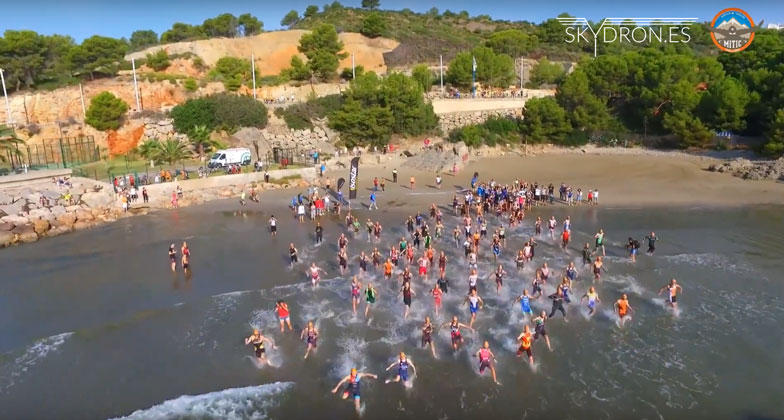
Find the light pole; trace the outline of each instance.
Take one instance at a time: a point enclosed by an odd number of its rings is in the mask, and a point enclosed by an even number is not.
[[[5,82],[4,77],[4,69],[0,68],[0,80],[2,83],[3,92],[6,106],[7,118],[6,124],[10,124],[12,123],[12,119],[10,105],[7,94]]]

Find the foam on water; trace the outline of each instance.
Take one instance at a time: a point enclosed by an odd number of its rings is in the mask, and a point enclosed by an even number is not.
[[[344,335],[337,339],[337,344],[342,350],[337,359],[332,361],[332,368],[329,373],[336,381],[348,375],[352,368],[357,368],[361,373],[367,369],[365,352],[368,342],[361,338]]]
[[[704,267],[714,269],[718,271],[728,271],[737,274],[748,275],[754,272],[753,268],[745,264],[732,262],[728,257],[716,254],[708,253],[702,254],[679,254],[660,257],[670,263],[677,264],[681,264]]]
[[[67,332],[38,340],[28,347],[23,354],[15,358],[13,362],[0,366],[0,391],[10,388],[27,372],[39,363],[43,359],[52,354],[56,353],[60,348],[74,333]]]
[[[163,420],[189,418],[253,419],[266,419],[270,409],[278,405],[281,396],[294,386],[294,382],[278,382],[269,384],[239,388],[233,388],[194,396],[186,395],[173,399],[143,410],[138,410],[127,416],[120,418],[128,420]]]

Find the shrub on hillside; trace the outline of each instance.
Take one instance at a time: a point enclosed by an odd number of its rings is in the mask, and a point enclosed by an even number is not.
[[[267,124],[268,117],[266,105],[248,96],[240,96],[222,93],[213,95],[204,98],[209,102],[213,104],[216,128],[230,132],[234,132],[243,127],[249,127],[264,128]]]
[[[115,130],[119,128],[121,124],[122,118],[128,109],[128,105],[126,103],[109,92],[104,91],[92,99],[89,108],[87,109],[85,122],[98,130],[104,131],[107,130]]]
[[[198,85],[194,78],[187,78],[184,83],[184,87],[187,91],[192,92],[198,90]]]
[[[173,120],[173,124],[176,131],[182,133],[186,133],[198,125],[206,125],[210,130],[216,127],[214,103],[210,102],[205,98],[200,98],[196,99],[191,99],[181,104],[176,106],[170,111],[170,115]]]
[[[146,64],[151,68],[156,71],[162,71],[168,68],[171,64],[167,52],[163,49],[161,49],[156,52],[146,55]]]

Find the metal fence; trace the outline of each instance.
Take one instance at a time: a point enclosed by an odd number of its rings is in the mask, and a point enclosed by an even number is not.
[[[46,169],[67,168],[100,160],[100,152],[92,136],[84,136],[80,137],[68,137],[46,140],[42,144],[32,145],[14,145],[18,153],[12,153],[9,149],[7,153],[7,160],[12,169],[22,168],[25,164],[30,169]]]
[[[264,161],[265,164],[277,164],[283,167],[294,164],[304,166],[311,166],[314,164],[312,154],[312,150],[296,147],[284,147],[278,143],[273,145],[272,150],[267,152]]]

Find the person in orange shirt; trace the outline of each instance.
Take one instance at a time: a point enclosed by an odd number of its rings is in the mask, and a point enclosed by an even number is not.
[[[531,346],[532,348],[533,335],[530,331],[530,327],[528,325],[524,325],[524,331],[516,338],[521,344],[517,351],[517,357],[521,357],[523,353],[527,354],[531,368],[534,364],[534,359],[532,354]]]
[[[628,302],[628,298],[626,294],[622,294],[621,298],[615,302],[615,306],[617,313],[619,317],[621,328],[624,325],[627,319],[631,319],[631,317],[627,318],[627,314],[631,311],[634,312],[634,310]]]
[[[416,177],[412,176],[410,178],[410,189],[413,190],[415,189],[415,178]]]
[[[384,264],[384,277],[388,279],[389,277],[390,279],[392,275],[393,265],[390,259],[387,259],[385,263]]]

